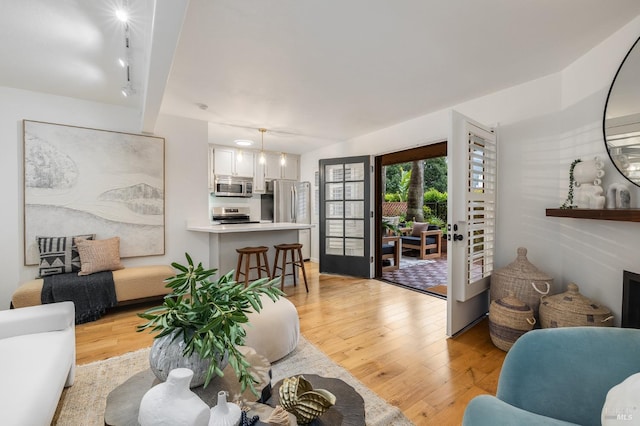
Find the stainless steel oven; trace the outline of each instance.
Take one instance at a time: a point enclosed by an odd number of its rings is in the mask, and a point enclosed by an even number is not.
[[[212,207],[212,224],[220,224],[224,225],[233,224],[260,223],[257,221],[250,221],[250,207]]]
[[[251,197],[252,195],[253,180],[250,178],[246,178],[231,176],[215,176],[214,191],[215,196],[224,197]]]

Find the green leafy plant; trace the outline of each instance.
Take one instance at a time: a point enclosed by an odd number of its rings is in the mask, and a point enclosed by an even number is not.
[[[392,235],[399,235],[399,227],[396,225],[390,222],[383,220],[382,221],[382,228],[387,231]]]
[[[443,235],[446,235],[446,226],[445,221],[444,221],[436,216],[429,216],[426,221],[432,225],[436,225],[437,226],[443,231]]]
[[[571,163],[569,171],[569,189],[567,198],[560,208],[563,209],[572,209],[576,206],[573,204],[574,192],[574,187],[575,183],[574,172],[575,166],[583,160],[577,159]]]
[[[401,197],[400,194],[396,193],[389,193],[384,195],[384,201],[387,202],[397,202],[401,201]]]
[[[204,387],[208,385],[213,375],[224,376],[216,361],[220,354],[228,353],[228,360],[240,382],[242,391],[248,388],[257,395],[254,384],[258,382],[249,370],[250,365],[237,347],[244,345],[246,334],[243,324],[248,323],[247,313],[252,311],[260,312],[262,305],[260,295],[264,294],[274,301],[284,294],[277,287],[279,280],[270,281],[266,278],[257,280],[245,287],[243,283],[237,283],[232,279],[234,270],[221,277],[215,282],[209,280],[216,273],[217,269],[204,269],[201,263],[195,267],[190,255],[186,252],[187,266],[173,262],[172,266],[180,273],[166,280],[167,286],[172,289],[171,293],[165,296],[163,304],[149,309],[138,316],[149,321],[138,327],[137,331],[149,330],[158,333],[154,338],[159,338],[175,332],[174,339],[184,339],[185,345],[183,355],[189,357],[194,351],[204,360],[211,360],[207,371]]]
[[[441,192],[434,188],[430,188],[424,193],[423,198],[425,203],[430,202],[447,202],[448,196],[449,195],[445,192]]]

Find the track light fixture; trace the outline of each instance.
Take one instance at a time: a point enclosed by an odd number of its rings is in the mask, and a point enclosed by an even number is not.
[[[131,80],[131,42],[130,37],[129,14],[128,0],[123,0],[122,7],[115,12],[118,19],[123,22],[124,32],[124,56],[118,59],[119,65],[125,69],[125,84],[121,89],[121,93],[124,97],[128,97],[136,93]]]

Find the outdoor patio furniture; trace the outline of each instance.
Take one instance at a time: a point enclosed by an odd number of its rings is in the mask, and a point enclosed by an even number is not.
[[[399,269],[401,249],[401,244],[399,236],[384,236],[382,239],[383,242],[382,247],[382,258],[383,262],[382,271],[390,271]],[[385,266],[384,263],[385,260],[389,260],[389,265]]]
[[[403,236],[401,238],[402,249],[411,249],[418,250],[418,256],[421,260],[441,257],[441,250],[442,232],[438,226],[425,223],[416,222],[413,226],[411,235]]]

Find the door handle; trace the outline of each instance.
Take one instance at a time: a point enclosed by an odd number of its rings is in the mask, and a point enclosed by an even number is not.
[[[453,236],[453,240],[456,241],[462,241],[464,238],[462,234],[454,234]]]

